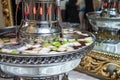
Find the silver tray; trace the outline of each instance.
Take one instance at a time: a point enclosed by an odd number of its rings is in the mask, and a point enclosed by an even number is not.
[[[7,26],[9,27],[0,28],[0,36],[3,36],[13,32],[15,33],[19,26]]]
[[[50,55],[46,54],[36,55],[18,54],[12,54],[0,53],[0,62],[1,66],[0,64],[1,71],[5,72],[5,73],[17,76],[21,76],[25,77],[23,76],[32,77],[40,77],[56,75],[62,74],[68,72],[78,66],[83,56],[84,56],[92,50],[95,44],[95,39],[94,35],[90,34],[92,33],[86,32],[87,33],[93,38],[93,43],[91,45],[80,48],[73,51],[55,54],[48,54]]]

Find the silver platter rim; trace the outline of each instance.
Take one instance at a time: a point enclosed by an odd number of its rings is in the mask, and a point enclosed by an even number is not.
[[[101,11],[96,11],[94,12],[90,12],[86,13],[86,15],[88,18],[97,20],[102,21],[114,21],[112,20],[116,21],[120,21],[120,17],[93,17],[88,15],[95,14],[97,15],[95,16],[100,16]]]
[[[95,44],[95,42],[90,45],[86,47],[81,49],[74,52],[69,53],[65,54],[67,53],[61,55],[47,56],[34,56],[36,55],[32,56],[20,56],[16,55],[18,56],[3,55],[0,54],[0,59],[1,57],[0,61],[0,65],[1,64],[12,66],[19,66],[20,68],[20,66],[24,67],[22,66],[27,67],[34,67],[45,66],[43,67],[48,66],[53,66],[57,64],[60,64],[65,62],[70,61],[81,58],[83,56],[84,56],[92,50]],[[33,62],[30,61],[33,60]],[[24,61],[26,62],[23,62]]]

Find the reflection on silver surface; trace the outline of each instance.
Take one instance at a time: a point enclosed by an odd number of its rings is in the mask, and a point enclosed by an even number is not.
[[[69,61],[64,63],[58,64],[56,64],[52,66],[47,65],[49,66],[37,67],[21,67],[13,66],[5,65],[1,65],[1,70],[2,70],[6,73],[12,74],[18,76],[22,76],[26,77],[24,76],[31,77],[42,77],[56,75],[62,74],[70,71],[76,67],[77,67],[78,64],[79,66],[80,59],[75,59],[77,60]]]

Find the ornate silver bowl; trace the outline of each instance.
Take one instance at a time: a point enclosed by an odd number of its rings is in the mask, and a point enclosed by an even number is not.
[[[95,39],[94,35],[90,34],[92,33],[86,32],[84,33],[89,34],[90,38],[91,36],[93,40],[93,43],[89,45],[72,51],[59,53],[59,52],[56,54],[38,54],[40,55],[34,54],[12,54],[0,53],[0,65],[1,71],[5,72],[5,73],[17,76],[24,77],[43,77],[57,75],[62,74],[68,72],[78,66],[83,56],[90,52],[93,48],[95,43]]]
[[[101,17],[101,12],[90,12],[86,14],[90,23],[92,26],[94,31],[93,32],[96,36],[97,39],[95,40],[100,44],[96,45],[95,45],[94,49],[96,50],[103,51],[115,54],[119,54],[120,37],[120,25],[119,27],[120,23],[120,18],[119,16],[115,17]]]
[[[90,12],[86,14],[87,17],[89,21],[93,28],[93,29],[97,34],[96,33],[97,38],[106,39],[119,40],[120,38],[120,17],[119,16],[117,17],[102,17],[100,16],[101,12],[100,11],[98,12]]]

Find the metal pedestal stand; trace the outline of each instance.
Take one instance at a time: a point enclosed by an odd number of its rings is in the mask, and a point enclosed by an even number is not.
[[[68,76],[65,74],[63,75],[58,76],[54,76],[47,78],[23,78],[21,77],[22,78],[16,77],[12,80],[68,80]]]

